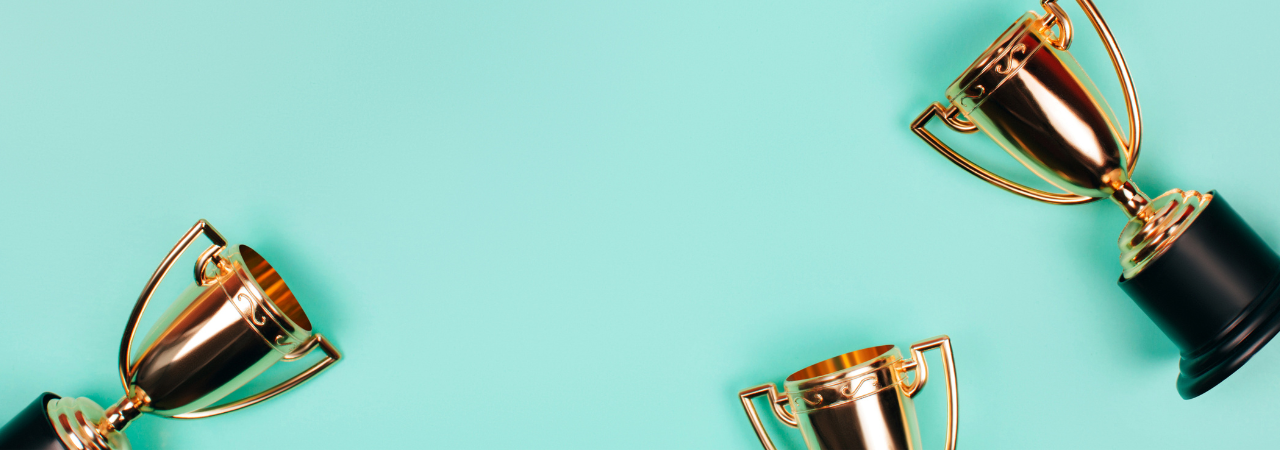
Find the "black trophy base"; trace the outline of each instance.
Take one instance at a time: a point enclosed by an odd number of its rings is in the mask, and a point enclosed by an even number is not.
[[[46,408],[48,402],[61,397],[54,394],[45,392],[20,412],[7,423],[0,427],[0,449],[7,450],[68,450],[63,444],[49,420]]]
[[[1215,191],[1213,198],[1199,215],[1164,253],[1131,279],[1120,278],[1119,286],[1138,304],[1181,350],[1180,373],[1176,388],[1185,400],[1197,397],[1217,385],[1237,370],[1280,331],[1280,258]]]

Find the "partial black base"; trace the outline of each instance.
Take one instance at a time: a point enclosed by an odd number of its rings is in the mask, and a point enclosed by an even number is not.
[[[1177,388],[1183,399],[1194,398],[1211,389],[1237,370],[1258,350],[1280,331],[1280,258],[1240,217],[1218,193],[1212,192],[1213,198],[1200,214],[1165,252],[1132,279],[1120,278],[1119,285],[1138,304],[1181,350],[1182,357]]]
[[[46,406],[49,401],[60,398],[54,394],[46,392],[0,428],[0,450],[68,450],[63,444],[49,420],[46,410]]]

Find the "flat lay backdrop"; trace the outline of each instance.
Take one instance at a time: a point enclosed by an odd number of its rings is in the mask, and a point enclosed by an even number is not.
[[[136,448],[724,448],[759,449],[735,393],[846,351],[949,334],[954,342],[960,380],[960,446],[971,449],[1190,448],[1273,447],[1280,406],[1280,345],[1272,344],[1229,380],[1201,398],[1183,402],[1175,392],[1177,350],[1116,286],[1121,210],[1106,202],[1070,207],[1045,205],[1008,194],[960,171],[911,134],[907,126],[1010,23],[1038,0],[551,2],[221,2],[210,4],[11,2],[0,5],[0,415],[6,419],[44,390],[110,404],[123,393],[115,374],[120,334],[139,290],[166,252],[197,218],[207,218],[232,241],[253,245],[284,274],[316,326],[346,354],[345,361],[292,393],[234,414],[192,422],[143,417],[127,430]],[[1145,114],[1146,135],[1135,179],[1152,196],[1171,188],[1219,190],[1268,242],[1280,246],[1280,156],[1273,135],[1280,64],[1266,18],[1280,11],[1273,1],[1143,2],[1097,0],[1128,58]],[[1078,35],[1073,51],[1120,113],[1122,98],[1108,60],[1079,7],[1066,3]],[[923,389],[918,405],[926,448],[942,447],[944,384],[935,381]],[[1011,159],[982,135],[960,137],[934,122],[935,131],[975,158],[1021,175]],[[189,281],[190,255],[171,274],[150,319]],[[797,433],[771,425],[786,448],[801,448]],[[301,368],[297,363],[274,367],[277,379]]]

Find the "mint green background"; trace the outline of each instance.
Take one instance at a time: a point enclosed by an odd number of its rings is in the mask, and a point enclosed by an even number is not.
[[[241,412],[195,422],[142,418],[128,430],[137,448],[758,448],[735,393],[847,350],[949,334],[954,340],[961,382],[961,445],[969,449],[1188,448],[1270,447],[1280,404],[1280,346],[1266,347],[1241,371],[1204,397],[1184,402],[1175,393],[1177,350],[1115,285],[1121,212],[1107,203],[1062,208],[1017,198],[959,171],[910,133],[906,125],[1010,22],[1038,1],[873,1],[420,2],[360,4],[301,2],[193,4],[28,2],[0,4],[0,341],[0,416],[8,417],[44,390],[112,403],[122,392],[115,374],[119,335],[140,287],[171,245],[197,218],[207,217],[231,240],[254,245],[283,272],[317,326],[348,358],[298,391]],[[1277,69],[1271,28],[1254,22],[1277,14],[1274,2],[1098,2],[1127,54],[1142,101],[1147,134],[1136,180],[1152,195],[1170,188],[1218,189],[1269,243],[1280,244],[1273,114]],[[1068,3],[1079,36],[1074,51],[1121,113],[1121,97],[1105,55],[1080,9]],[[941,447],[944,385],[931,382],[918,401],[926,448]],[[983,136],[959,136],[932,127],[975,158],[1016,171],[1010,160]],[[170,275],[159,305],[189,281],[189,257]],[[794,431],[771,428],[787,448],[800,448]],[[281,364],[277,378],[300,367]]]

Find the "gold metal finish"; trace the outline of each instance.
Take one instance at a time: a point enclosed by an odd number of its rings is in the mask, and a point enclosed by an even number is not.
[[[267,261],[246,245],[228,245],[225,238],[202,219],[181,238],[149,279],[128,320],[120,348],[119,371],[127,395],[106,411],[87,399],[59,399],[48,404],[49,418],[69,448],[121,450],[129,445],[121,431],[142,412],[180,419],[202,418],[225,413],[262,402],[302,384],[341,359],[339,351],[319,333],[312,333],[312,325],[283,279]],[[213,242],[198,258],[194,273],[195,280],[162,315],[143,340],[136,360],[131,351],[138,323],[156,289],[179,257],[202,234]],[[278,362],[299,360],[318,348],[326,354],[324,359],[276,386],[238,400],[214,405]]]
[[[779,397],[774,384],[765,384],[741,391],[739,396],[749,420],[759,439],[766,450],[777,450],[763,427],[753,403],[752,399],[760,395],[766,395],[775,417],[788,426],[795,428],[799,426],[796,417],[785,409],[790,399],[786,396]]]
[[[914,132],[937,150],[940,154],[967,171],[983,180],[1014,193],[1020,195],[1044,202],[1056,204],[1075,204],[1091,202],[1099,199],[1072,194],[1053,193],[1033,188],[1017,183],[995,174],[972,162],[953,150],[924,127],[933,116],[943,117],[944,122],[957,131],[969,133],[977,131],[977,126],[972,124],[970,129],[958,128],[953,125],[953,121],[944,118],[959,114],[959,109],[954,106],[947,108],[940,103],[935,102],[928,108],[913,122],[912,127]]]
[[[325,359],[291,378],[268,390],[240,400],[217,406],[203,409],[189,413],[174,415],[173,418],[182,419],[192,419],[208,417],[233,411],[262,402],[297,386],[324,370],[341,359],[341,354],[321,334],[316,334],[296,350],[284,356],[281,360],[290,361],[302,358],[318,345],[326,355]]]
[[[1150,202],[1149,198],[1130,182],[1125,182],[1111,197],[1114,202],[1120,206],[1127,216],[1131,218],[1138,217]]]
[[[958,386],[951,344],[948,336],[940,336],[934,338],[918,342],[911,346],[912,359],[903,362],[897,369],[903,374],[913,369],[917,371],[915,380],[904,387],[907,396],[912,397],[924,386],[928,379],[928,367],[923,353],[928,350],[939,349],[944,363],[944,374],[947,380],[948,404],[948,420],[945,449],[954,450],[956,445],[958,428]]]
[[[104,419],[99,424],[98,429],[101,434],[112,430],[122,432],[134,418],[149,410],[150,399],[142,389],[135,386],[119,401],[104,412]]]
[[[1174,189],[1153,200],[1130,219],[1121,233],[1118,243],[1121,251],[1122,276],[1126,279],[1132,278],[1150,263],[1164,253],[1169,247],[1194,220],[1212,199],[1212,194]]]
[[[1117,74],[1125,98],[1127,117],[1129,125],[1129,140],[1126,149],[1126,157],[1127,161],[1126,172],[1131,176],[1138,159],[1142,134],[1141,115],[1140,106],[1129,70],[1117,43],[1105,21],[1091,0],[1077,0],[1078,4],[1085,12],[1095,30],[1104,43]],[[1058,16],[1064,22],[1068,22],[1067,17],[1056,4],[1056,0],[1042,0],[1043,5],[1053,4]],[[1066,35],[1071,35],[1069,30]]]
[[[84,398],[67,398],[52,399],[45,407],[52,426],[66,447],[73,450],[129,450],[131,446],[126,436],[120,432],[103,425],[106,418],[104,410],[91,400]]]
[[[1073,28],[1066,14],[1056,2],[1056,0],[1045,0],[1041,3],[1047,13],[1043,19],[1046,29],[1056,26],[1060,29],[1057,38],[1049,40],[1050,44],[1059,50],[1065,51],[1069,49],[1073,38]]]
[[[1125,96],[1129,124],[1128,143],[1124,141],[1110,107],[1069,51],[1074,31],[1070,20],[1055,0],[1042,0],[1045,16],[1029,12],[1012,25],[945,91],[951,107],[934,102],[911,125],[913,131],[953,163],[984,180],[1016,194],[1054,204],[1079,204],[1110,197],[1130,218],[1120,238],[1121,262],[1125,278],[1133,277],[1165,251],[1198,214],[1210,197],[1191,191],[1173,189],[1153,202],[1130,181],[1138,157],[1142,134],[1141,113],[1131,76],[1115,38],[1091,0],[1077,0],[1107,49]],[[1018,184],[987,170],[960,155],[924,128],[935,115],[951,128],[967,134],[981,129],[1018,161],[1046,181],[1068,193],[1053,193]]]
[[[765,384],[741,391],[738,395],[750,422],[765,450],[777,450],[760,420],[752,398],[766,394],[776,417],[786,425],[799,428],[809,449],[861,449],[918,450],[922,448],[912,398],[928,380],[928,367],[922,352],[935,348],[941,350],[948,386],[948,422],[945,450],[954,450],[957,438],[958,413],[957,384],[953,357],[948,336],[940,336],[911,345],[911,359],[903,359],[897,347],[887,345],[858,350],[823,361],[796,372],[787,378],[784,384],[786,395],[779,396],[773,384]],[[913,370],[917,373],[912,381],[907,374]]]
[[[203,252],[196,266],[195,278],[197,283],[202,286],[208,285],[211,281],[207,279],[204,269],[210,259],[227,246],[226,239],[202,218],[179,241],[164,259],[148,281],[133,310],[128,320],[121,343],[119,358],[119,373],[126,392],[130,389],[130,379],[129,365],[131,359],[131,348],[137,325],[149,302],[153,293],[174,263],[196,238],[203,234],[212,242],[211,246]]]
[[[1126,182],[1136,163],[1141,136],[1140,110],[1127,66],[1112,34],[1090,0],[1078,0],[1106,45],[1125,93],[1130,125],[1130,136],[1127,145],[1120,141],[1113,117],[1103,98],[1072,56],[1067,52],[1073,33],[1070,20],[1056,3],[1050,0],[1042,2],[1047,14],[1043,18],[1030,11],[1005,32],[946,92],[953,106],[948,108],[937,102],[929,106],[912,124],[912,130],[941,154],[970,173],[1011,192],[1041,201],[1057,204],[1087,203],[1108,196]],[[1052,193],[1022,185],[990,172],[958,154],[924,127],[933,116],[954,117],[957,113],[965,115],[967,122],[984,131],[1013,156],[1039,176],[1068,193]],[[952,119],[943,121],[959,132],[973,132],[968,127],[956,128]],[[1059,29],[1057,37],[1047,34],[1054,25]],[[1069,88],[1071,92],[1064,94],[1056,89]]]

